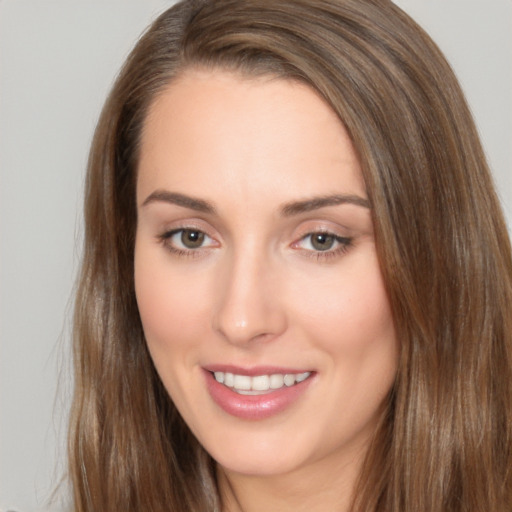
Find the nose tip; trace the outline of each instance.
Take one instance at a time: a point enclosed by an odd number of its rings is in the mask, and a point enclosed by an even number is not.
[[[219,294],[217,307],[213,317],[213,329],[218,333],[228,342],[235,345],[243,346],[251,342],[269,340],[281,334],[286,328],[286,318],[285,309],[280,296],[275,289],[278,284],[272,277],[270,272],[263,270],[260,262],[251,269],[246,266],[232,269],[225,275],[221,288],[223,292]]]
[[[271,335],[271,328],[263,325],[258,325],[252,320],[243,319],[235,320],[224,317],[217,327],[217,331],[229,342],[236,345],[243,345],[251,341],[260,340],[267,338]]]

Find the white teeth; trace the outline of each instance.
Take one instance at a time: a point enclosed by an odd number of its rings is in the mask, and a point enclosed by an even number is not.
[[[286,374],[284,377],[284,384],[289,387],[293,385],[295,382],[295,376],[291,374]]]
[[[233,387],[239,390],[251,390],[252,381],[251,377],[247,376],[239,375],[235,375],[234,378],[234,383]]]
[[[274,374],[270,376],[270,388],[273,389],[278,389],[284,386],[284,379],[283,375],[279,374]]]
[[[295,376],[295,379],[297,383],[301,382],[308,378],[310,374],[310,372],[305,372],[301,374]]]
[[[311,375],[311,371],[298,374],[282,374],[260,375],[252,377],[244,375],[240,375],[227,372],[214,372],[214,377],[216,381],[229,387],[242,394],[258,394],[262,392],[268,392],[272,390],[280,389],[284,386],[290,387],[307,379]]]
[[[256,391],[265,391],[269,389],[270,385],[270,377],[267,375],[260,375],[262,376],[257,376],[252,378],[252,389]]]
[[[224,374],[224,384],[229,387],[234,387],[234,376],[232,373],[228,373],[228,372]],[[221,373],[220,371],[219,373]]]

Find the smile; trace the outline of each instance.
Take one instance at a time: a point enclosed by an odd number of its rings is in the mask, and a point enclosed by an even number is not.
[[[212,400],[225,412],[232,416],[246,420],[263,420],[288,410],[297,401],[306,394],[317,375],[316,371],[304,371],[272,367],[247,368],[243,369],[237,367],[224,365],[214,365],[203,369],[206,387]]]
[[[212,373],[216,381],[231,389],[237,393],[245,395],[256,395],[268,393],[286,387],[290,387],[307,379],[311,374],[311,372],[306,372],[294,374],[271,374],[251,376],[237,374],[226,372],[217,371]]]

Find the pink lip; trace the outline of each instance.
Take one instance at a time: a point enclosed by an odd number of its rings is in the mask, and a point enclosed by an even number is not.
[[[271,366],[243,367],[232,365],[213,364],[204,366],[204,369],[210,372],[227,372],[240,375],[253,376],[259,375],[282,374],[299,374],[312,370],[307,369],[287,368],[283,367]]]
[[[232,372],[237,374],[250,376],[280,373],[284,374],[303,373],[299,370],[281,369],[273,367],[242,368],[224,365],[220,366],[214,365],[204,369],[207,388],[214,402],[227,413],[238,418],[248,420],[262,420],[283,412],[304,394],[312,380],[312,377],[289,387],[285,386],[261,395],[242,395],[216,381],[212,373],[214,371]]]

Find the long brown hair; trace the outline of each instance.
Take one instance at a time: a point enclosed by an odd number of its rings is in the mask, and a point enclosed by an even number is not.
[[[354,495],[354,510],[396,512],[471,512],[512,510],[512,262],[509,238],[474,124],[454,74],[433,41],[406,15],[389,0],[184,0],[162,14],[142,37],[125,63],[101,114],[90,153],[85,202],[85,246],[75,310],[75,390],[69,438],[70,466],[75,511],[220,511],[213,462],[183,423],[155,372],[145,344],[134,293],[133,255],[136,224],[135,191],[139,139],[149,104],[181,71],[190,66],[227,69],[246,75],[266,74],[304,82],[319,92],[344,123],[359,156],[371,206],[379,259],[394,317],[400,351],[396,383],[384,406],[381,424],[370,447]]]

